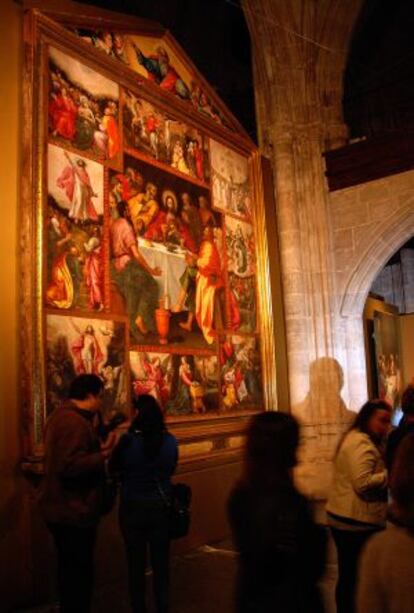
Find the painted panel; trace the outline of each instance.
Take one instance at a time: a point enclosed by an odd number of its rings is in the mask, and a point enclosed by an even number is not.
[[[128,412],[129,408],[128,403],[128,383],[127,372],[125,368],[125,324],[108,319],[88,319],[76,317],[48,314],[46,328],[47,349],[46,354],[47,407],[47,414],[67,397],[70,382],[77,375],[85,373],[96,374],[102,378],[104,385],[103,405],[102,410],[104,418],[109,418],[114,411]]]
[[[218,360],[216,355],[206,356],[176,353],[144,352],[131,351],[130,355],[131,375],[133,395],[138,396],[143,393],[153,395],[162,406],[167,417],[185,415],[204,415],[210,413],[217,413],[219,409],[219,377]]]
[[[248,163],[248,159],[226,146],[213,140],[210,140],[211,167],[213,198],[214,207],[226,213],[233,214],[246,219],[251,219],[252,213],[252,205]]]
[[[209,177],[209,172],[207,140],[200,131],[183,123],[166,114],[157,110],[151,103],[129,91],[124,91],[123,96],[123,123],[125,147],[142,154],[146,157],[152,158],[168,166],[185,175],[189,175],[201,182],[206,182]]]
[[[222,345],[220,354],[221,370],[222,409],[226,411],[241,409],[249,407],[261,407],[263,400],[262,393],[260,352],[258,339],[255,337],[228,335]]]
[[[49,100],[48,107],[49,121],[48,130],[50,138],[56,143],[66,147],[70,147],[79,152],[85,152],[97,159],[116,161],[120,154],[119,103],[119,87],[115,82],[110,80],[80,61],[54,47],[49,48]]]
[[[111,304],[118,304],[129,317],[132,343],[147,344],[162,343],[202,349],[215,345],[217,328],[222,330],[224,315],[220,313],[224,305],[222,220],[220,215],[210,211],[209,192],[157,167],[127,156],[124,174],[110,172],[110,201],[111,221],[110,229],[111,249]],[[161,324],[162,310],[168,310]]]

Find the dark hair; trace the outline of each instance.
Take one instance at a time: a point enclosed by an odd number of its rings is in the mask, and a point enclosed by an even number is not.
[[[133,405],[138,413],[130,427],[130,432],[140,432],[143,437],[144,443],[144,454],[150,459],[154,459],[159,452],[163,439],[163,435],[166,430],[163,413],[160,406],[153,396],[144,394],[137,397],[133,400]]]
[[[247,434],[246,457],[246,468],[245,477],[247,482],[253,486],[261,485],[270,486],[289,477],[289,471],[296,463],[296,452],[299,441],[299,427],[295,418],[288,414],[279,412],[269,411],[257,415],[251,419]]]
[[[373,414],[378,410],[385,410],[391,414],[392,410],[391,405],[386,401],[382,399],[375,399],[367,401],[356,415],[352,424],[345,433],[341,436],[337,445],[335,455],[339,452],[343,442],[349,432],[353,430],[357,430],[366,434],[375,442],[378,442],[369,430],[368,425]]]
[[[393,500],[392,509],[392,513],[398,521],[414,530],[414,433],[410,433],[403,438],[397,448],[390,479],[390,489]]]
[[[404,391],[401,398],[401,409],[404,414],[414,415],[414,385],[408,385]]]
[[[124,200],[121,200],[117,202],[117,211],[120,217],[128,219],[129,217],[128,203]]]
[[[358,430],[362,432],[371,436],[371,434],[369,431],[368,425],[371,418],[374,413],[379,410],[384,410],[391,413],[392,409],[389,403],[382,399],[374,399],[368,401],[362,406],[360,410],[357,414],[349,430]]]
[[[97,397],[103,388],[103,382],[97,375],[91,374],[81,374],[76,377],[71,383],[69,389],[68,397],[71,399],[80,400],[85,400],[88,396],[90,394]]]

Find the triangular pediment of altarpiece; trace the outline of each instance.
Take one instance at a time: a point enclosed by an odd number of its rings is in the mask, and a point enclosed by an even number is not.
[[[156,22],[72,2],[46,3],[34,0],[25,2],[25,8],[37,8],[42,14],[63,26],[69,34],[78,37],[79,50],[83,47],[86,53],[91,53],[91,46],[99,53],[105,54],[114,71],[125,74],[130,77],[132,72],[137,77],[137,85],[144,83],[153,91],[155,96],[172,96],[174,103],[190,114],[196,113],[199,118],[217,124],[251,142],[246,132],[199,71],[169,31]]]

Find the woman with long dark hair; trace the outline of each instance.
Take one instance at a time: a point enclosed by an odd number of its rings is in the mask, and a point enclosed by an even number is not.
[[[365,543],[377,532],[385,527],[387,508],[387,487],[388,477],[384,462],[382,445],[390,426],[391,408],[385,400],[371,400],[363,405],[349,430],[340,442],[334,461],[334,474],[327,505],[328,520],[336,546],[338,558],[338,579],[336,593],[337,613],[352,613],[355,609],[355,587],[358,558]]]
[[[316,584],[324,569],[326,540],[324,530],[313,522],[307,501],[294,487],[291,471],[296,463],[296,455],[299,439],[299,428],[295,419],[288,414],[276,412],[267,412],[256,415],[252,420],[247,435],[247,441],[244,476],[232,493],[229,503],[229,516],[235,543],[240,554],[236,597],[238,613],[269,613],[277,610],[286,613],[320,613],[323,609],[321,599]]]
[[[178,448],[176,439],[166,428],[162,411],[155,399],[149,395],[142,395],[133,401],[137,414],[128,431],[120,440],[112,455],[110,463],[110,470],[119,473],[121,478],[121,495],[119,517],[121,531],[125,542],[128,564],[130,597],[133,613],[142,613],[146,611],[145,585],[145,572],[148,546],[153,571],[154,593],[157,613],[166,613],[168,608],[169,562],[169,511],[168,504],[171,491],[171,477],[175,470],[178,458]]]

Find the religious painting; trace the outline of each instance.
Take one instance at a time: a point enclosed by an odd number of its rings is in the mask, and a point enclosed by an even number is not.
[[[275,363],[271,330],[268,268],[263,256],[267,253],[265,232],[255,232],[254,221],[263,217],[264,203],[259,179],[261,170],[257,149],[168,32],[138,20],[137,30],[129,21],[124,30],[107,16],[95,22],[90,14],[80,13],[72,24],[68,13],[45,17],[41,9],[25,12],[28,48],[24,55],[24,116],[27,120],[23,133],[21,245],[21,382],[28,456],[42,457],[44,424],[48,414],[66,398],[72,379],[82,373],[98,374],[104,385],[103,418],[108,421],[116,411],[130,412],[130,398],[146,392],[158,400],[168,420],[177,425],[179,436],[191,443],[191,453],[219,455],[232,446],[224,438],[239,440],[249,414],[275,404]]]
[[[402,389],[400,354],[399,345],[399,324],[398,315],[389,314],[375,311],[374,314],[374,334],[376,361],[376,366],[379,397],[387,400],[395,410],[399,405]]]
[[[224,145],[213,140],[210,140],[210,150],[211,176],[213,195],[213,203],[214,207],[226,213],[233,214],[246,219],[251,219],[252,213],[251,193],[249,177],[248,159]]]
[[[255,244],[253,226],[240,220],[225,215],[226,249],[228,270],[236,274],[241,277],[251,276],[255,274]]]
[[[103,380],[104,388],[102,413],[104,418],[108,418],[112,412],[120,411],[125,413],[129,410],[128,401],[128,379],[125,364],[125,323],[107,319],[89,319],[60,315],[48,314],[46,320],[46,391],[47,413],[51,412],[63,399],[67,398],[70,383],[76,375],[87,373],[100,376]]]
[[[49,95],[48,110],[49,122],[48,126],[49,138],[55,143],[79,152],[84,152],[100,160],[111,160],[112,164],[116,164],[120,156],[121,149],[119,119],[119,87],[115,82],[108,79],[87,65],[51,46],[49,50]]]
[[[126,90],[123,93],[123,116],[124,142],[125,148],[137,151],[164,164],[185,175],[189,175],[200,182],[206,182],[209,177],[209,172],[207,140],[200,131],[177,120],[163,112],[159,111],[149,102],[130,91]]]
[[[219,124],[229,127],[229,123],[208,94],[198,78],[187,67],[165,38],[156,40],[152,37],[124,34],[118,31],[80,29],[78,28],[74,30],[82,39],[110,57],[118,60],[135,72],[157,85],[163,90],[182,100],[187,101],[201,114]]]
[[[223,327],[224,290],[222,260],[223,245],[221,216],[211,210],[209,192],[161,169],[127,156],[125,162],[125,173],[110,173],[109,206],[112,218],[110,226],[111,252],[111,305],[129,316],[131,340],[132,344],[173,344],[201,349],[209,347],[216,342],[216,330]]]
[[[249,407],[259,407],[263,404],[261,363],[258,339],[252,336],[227,335],[221,346],[220,354],[221,378],[221,404],[224,411],[238,410]]]
[[[62,309],[103,310],[105,301],[104,296],[103,198],[103,167],[97,163],[79,156],[53,145],[48,145],[48,197],[47,204],[46,245],[47,249],[46,266],[45,301],[47,306]]]
[[[103,217],[103,204],[104,170],[101,164],[65,150],[50,143],[48,149],[48,192],[58,206],[67,211],[68,218],[77,224],[84,224],[101,221]]]
[[[227,308],[229,327],[235,332],[251,333],[256,331],[257,321],[256,285],[254,276],[250,276],[242,277],[232,272],[228,273],[228,304]]]
[[[241,332],[256,332],[256,294],[255,275],[256,271],[255,264],[255,244],[253,226],[239,219],[226,215],[225,222],[226,266],[228,273],[229,286],[228,297],[228,314],[231,330]]]
[[[219,405],[219,392],[218,385],[219,379],[217,355],[200,355],[136,351],[130,351],[130,358],[132,392],[135,397],[144,394],[150,394],[161,404],[166,416],[197,415],[213,412],[217,412]]]

